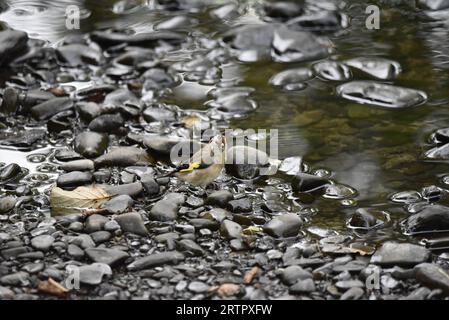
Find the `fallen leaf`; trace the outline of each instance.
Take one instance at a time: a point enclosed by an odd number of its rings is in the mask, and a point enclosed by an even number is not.
[[[96,185],[88,187],[79,187],[72,191],[67,191],[55,186],[51,192],[50,199],[50,203],[52,215],[61,215],[82,212],[91,209],[99,209],[101,205],[112,197],[106,191]]]
[[[50,277],[47,281],[43,281],[39,282],[38,286],[38,290],[41,292],[59,297],[63,298],[67,296],[69,290],[64,287],[60,284],[51,278]]]
[[[220,285],[216,293],[222,297],[228,297],[233,296],[240,292],[240,286],[236,284],[230,283],[226,283]]]
[[[255,266],[245,274],[243,280],[244,284],[249,284],[251,283],[253,279],[259,271],[259,267]]]

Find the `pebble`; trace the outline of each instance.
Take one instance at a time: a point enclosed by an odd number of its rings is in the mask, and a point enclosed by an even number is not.
[[[274,218],[266,224],[263,228],[266,233],[274,237],[292,237],[297,235],[303,223],[302,219],[297,216],[299,215],[293,214],[283,214],[285,215],[278,216]]]
[[[402,266],[412,266],[428,261],[430,257],[430,251],[422,246],[406,243],[385,242],[374,254],[371,258],[371,263],[376,264],[383,266],[391,266],[395,265]]]
[[[86,255],[94,262],[107,264],[112,267],[117,265],[125,260],[129,257],[128,253],[120,250],[103,248],[90,248],[85,251]]]
[[[55,239],[53,236],[49,235],[42,235],[35,237],[31,240],[31,244],[33,248],[34,248],[37,250],[44,251],[48,251],[52,245],[54,243]]]
[[[114,218],[115,220],[120,226],[123,232],[127,232],[142,236],[146,236],[148,235],[148,231],[145,226],[144,222],[140,214],[136,212],[129,212],[131,213],[127,213],[119,215]]]
[[[181,253],[176,251],[168,251],[170,252],[157,253],[141,258],[139,258],[127,266],[128,271],[135,271],[139,270],[152,268],[169,264],[176,264],[184,260],[185,256]]]

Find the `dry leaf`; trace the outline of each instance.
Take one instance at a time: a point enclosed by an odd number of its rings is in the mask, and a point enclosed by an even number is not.
[[[224,283],[226,284],[221,284],[217,291],[218,295],[219,295],[222,297],[227,297],[236,295],[240,290],[240,286],[236,284],[230,283]]]
[[[69,290],[64,287],[60,284],[51,278],[50,277],[47,281],[43,281],[39,282],[38,286],[38,290],[41,292],[59,297],[63,298],[67,296]]]
[[[54,187],[51,192],[50,201],[51,211],[53,215],[62,215],[66,214],[77,213],[87,209],[99,209],[101,205],[112,197],[106,191],[96,185],[88,187],[79,187],[72,191],[67,191],[57,187]]]
[[[249,284],[251,283],[253,279],[256,275],[258,273],[259,269],[257,266],[255,266],[244,275],[244,279],[243,280],[244,284]]]

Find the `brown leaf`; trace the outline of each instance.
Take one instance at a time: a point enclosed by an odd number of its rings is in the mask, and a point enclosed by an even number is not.
[[[226,284],[221,284],[217,291],[218,295],[219,295],[222,297],[227,297],[236,295],[240,290],[240,286],[236,284],[230,283],[224,283]]]
[[[244,275],[244,279],[243,280],[244,284],[249,284],[251,283],[253,279],[256,275],[258,273],[259,269],[257,266],[255,266]]]
[[[103,189],[94,185],[87,187],[79,187],[72,191],[67,191],[57,187],[54,187],[51,192],[50,199],[51,212],[54,215],[77,213],[89,209],[99,209],[101,205],[112,197]]]
[[[52,295],[62,298],[66,297],[69,291],[69,290],[64,287],[60,284],[51,278],[50,277],[47,281],[43,281],[39,282],[38,286],[38,290],[41,292]]]

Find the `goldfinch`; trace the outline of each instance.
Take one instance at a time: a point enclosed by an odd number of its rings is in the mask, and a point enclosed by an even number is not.
[[[189,161],[178,166],[172,174],[173,174],[179,179],[196,186],[205,187],[214,181],[219,176],[223,169],[226,155],[226,141],[224,136],[220,135],[215,135],[207,145],[203,147],[190,158]]]

